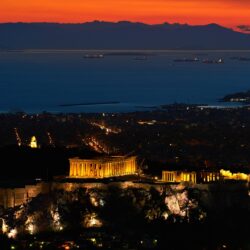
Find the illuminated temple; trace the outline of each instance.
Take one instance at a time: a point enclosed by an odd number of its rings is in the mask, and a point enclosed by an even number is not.
[[[107,178],[111,177],[129,175],[133,175],[137,173],[136,157],[132,156],[133,157],[124,157],[117,156],[113,157],[93,159],[85,159],[75,158],[69,159],[70,163],[70,169],[69,178]]]
[[[192,172],[184,171],[163,171],[162,174],[162,180],[165,182],[183,182],[200,183],[204,183],[215,182],[220,180],[224,177],[218,172],[201,171],[197,172],[193,171]]]
[[[250,174],[240,173],[232,173],[231,171],[222,169],[219,171],[191,171],[193,172],[185,171],[162,171],[162,181],[165,182],[176,183],[183,182],[200,183],[204,183],[217,182],[222,180],[226,180],[243,181],[250,182]]]

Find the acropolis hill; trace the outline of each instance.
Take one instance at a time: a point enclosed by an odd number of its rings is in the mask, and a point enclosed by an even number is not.
[[[69,159],[69,172],[68,176],[55,177],[55,181],[46,182],[39,179],[31,184],[25,182],[21,185],[13,183],[12,185],[0,186],[0,206],[6,208],[19,206],[25,204],[40,195],[49,193],[59,189],[70,192],[79,188],[106,188],[107,185],[117,185],[123,188],[133,187],[146,189],[153,187],[157,189],[165,187],[171,184],[177,185],[181,184],[185,186],[191,186],[195,188],[203,190],[206,189],[210,190],[211,187],[219,187],[228,190],[226,189],[238,190],[238,188],[247,190],[249,188],[250,180],[250,174],[238,173],[232,173],[228,170],[212,171],[169,171],[162,171],[162,175],[161,179],[146,176],[138,163],[136,156],[117,156],[110,157],[102,157],[89,159],[73,158]],[[230,181],[234,181],[234,183],[228,182]]]

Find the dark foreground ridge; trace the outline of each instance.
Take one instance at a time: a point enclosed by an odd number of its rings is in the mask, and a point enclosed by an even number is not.
[[[142,23],[135,23],[124,21],[115,23],[95,21],[79,24],[40,23],[12,23],[0,24],[0,38],[1,36],[0,50],[45,49],[137,49],[141,50],[146,49],[242,49],[250,49],[250,35],[234,31],[216,24],[210,24],[202,26],[192,26],[185,24],[172,24],[166,23],[154,25],[150,25]]]
[[[12,229],[8,234],[9,238],[0,235],[1,249],[126,249],[207,249],[211,250],[226,249],[249,249],[248,231],[249,219],[249,199],[247,193],[237,188],[233,191],[227,191],[223,188],[201,190],[196,188],[167,186],[162,190],[153,186],[149,189],[144,186],[125,188],[107,185],[103,188],[81,188],[70,191],[60,190],[54,190],[48,194],[42,194],[28,202],[27,204],[0,212],[1,217],[5,224]]]

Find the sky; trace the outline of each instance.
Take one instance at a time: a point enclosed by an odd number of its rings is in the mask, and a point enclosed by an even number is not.
[[[79,23],[96,20],[109,21],[118,21],[125,20],[137,22],[142,22],[150,24],[168,22],[173,23],[177,22],[182,23],[187,23],[192,25],[213,23],[217,23],[227,27],[234,28],[241,25],[241,29],[248,30],[250,23],[250,0],[1,0],[0,7],[0,22],[49,22],[72,23]]]

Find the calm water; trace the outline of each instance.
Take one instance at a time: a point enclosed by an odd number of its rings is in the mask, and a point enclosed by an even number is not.
[[[203,52],[199,55],[195,52],[157,52],[156,56],[151,56],[146,60],[134,60],[134,56],[107,56],[103,59],[86,59],[82,57],[87,53],[82,51],[68,52],[36,52],[0,52],[0,111],[15,111],[38,112],[46,111],[57,112],[88,112],[97,111],[101,112],[112,111],[131,111],[146,106],[158,105],[179,102],[216,105],[218,99],[227,94],[250,89],[250,62],[231,60],[230,57],[239,56],[250,57],[250,52]],[[174,63],[172,59],[185,58],[193,58],[197,56],[201,59],[214,59],[225,58],[225,64],[181,63]],[[93,102],[112,102],[121,102],[111,105],[99,105],[60,107],[61,104],[68,104]]]

